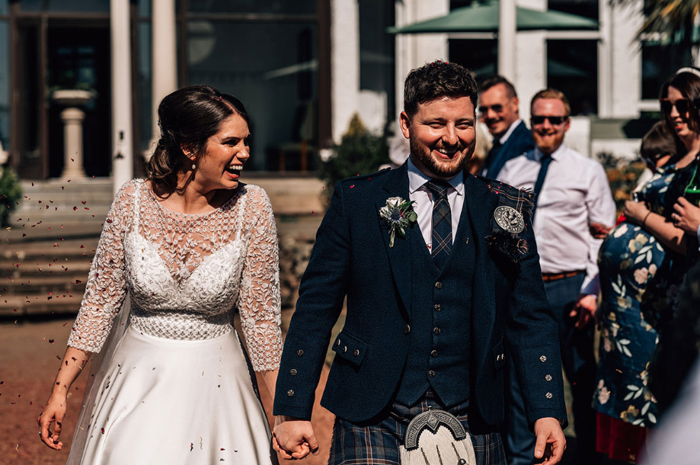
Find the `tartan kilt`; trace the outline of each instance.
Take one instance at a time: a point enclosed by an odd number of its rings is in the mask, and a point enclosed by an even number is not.
[[[442,409],[432,393],[428,392],[416,406],[408,407],[395,403],[385,418],[374,425],[358,425],[336,417],[329,460],[329,465],[399,465],[399,446],[403,444],[404,435],[411,420],[416,416],[430,409]],[[470,434],[475,451],[477,465],[506,465],[507,463],[500,434],[496,432],[480,435]],[[468,402],[446,410],[458,418],[466,431],[469,431],[466,413]]]

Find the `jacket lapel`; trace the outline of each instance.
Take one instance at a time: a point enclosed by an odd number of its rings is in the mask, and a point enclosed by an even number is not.
[[[379,216],[378,211],[386,205],[386,200],[391,197],[400,197],[409,201],[409,188],[407,170],[407,165],[405,164],[387,174],[387,179],[383,187],[383,195],[377,198],[376,203],[377,218],[380,224],[380,233],[383,239],[387,252],[391,270],[399,296],[405,308],[410,316],[411,290],[411,240],[412,234],[421,234],[415,222],[405,229],[406,238],[402,238],[397,233],[393,247],[389,247],[390,239],[389,228]]]
[[[495,209],[498,205],[498,195],[489,191],[488,184],[465,172],[465,202],[473,234],[475,257],[474,269],[475,275],[473,280],[472,295],[473,320],[475,323],[472,327],[473,340],[478,343],[472,345],[478,352],[483,344],[478,344],[489,340],[490,333],[482,331],[474,331],[475,328],[494,328],[496,315],[495,298],[495,270],[494,263],[490,259],[486,239],[491,232],[491,218]]]

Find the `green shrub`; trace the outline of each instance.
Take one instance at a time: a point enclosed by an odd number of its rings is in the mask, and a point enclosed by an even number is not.
[[[384,137],[373,134],[365,127],[356,113],[351,119],[347,133],[342,136],[341,143],[333,148],[334,154],[326,161],[320,161],[318,175],[326,184],[326,193],[329,200],[332,195],[334,186],[339,181],[349,177],[371,173],[379,170],[381,165],[390,163],[388,145]]]
[[[4,168],[0,177],[0,223],[3,227],[8,226],[10,213],[16,208],[17,204],[21,197],[22,193],[19,179],[15,171],[9,168]]]

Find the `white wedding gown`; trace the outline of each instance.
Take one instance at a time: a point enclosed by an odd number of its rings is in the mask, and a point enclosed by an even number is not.
[[[276,463],[276,456],[271,452],[269,427],[235,330],[231,326],[233,310],[238,308],[253,370],[260,371],[278,369],[281,350],[278,254],[275,220],[266,193],[258,186],[242,185],[221,208],[204,215],[187,215],[169,211],[160,204],[143,180],[127,182],[117,195],[107,219],[90,272],[85,295],[68,344],[88,352],[100,352],[128,292],[131,308],[125,328],[114,328],[109,356],[102,361],[92,395],[83,407],[85,420],[78,425],[69,463],[92,465],[264,464]]]

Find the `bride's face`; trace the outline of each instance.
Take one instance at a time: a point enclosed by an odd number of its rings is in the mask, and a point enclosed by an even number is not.
[[[242,117],[237,114],[233,114],[224,120],[221,124],[218,132],[209,139],[204,153],[199,162],[195,176],[198,182],[212,189],[235,189],[238,185],[238,180],[244,164],[250,158],[249,145],[250,133],[248,125]]]

